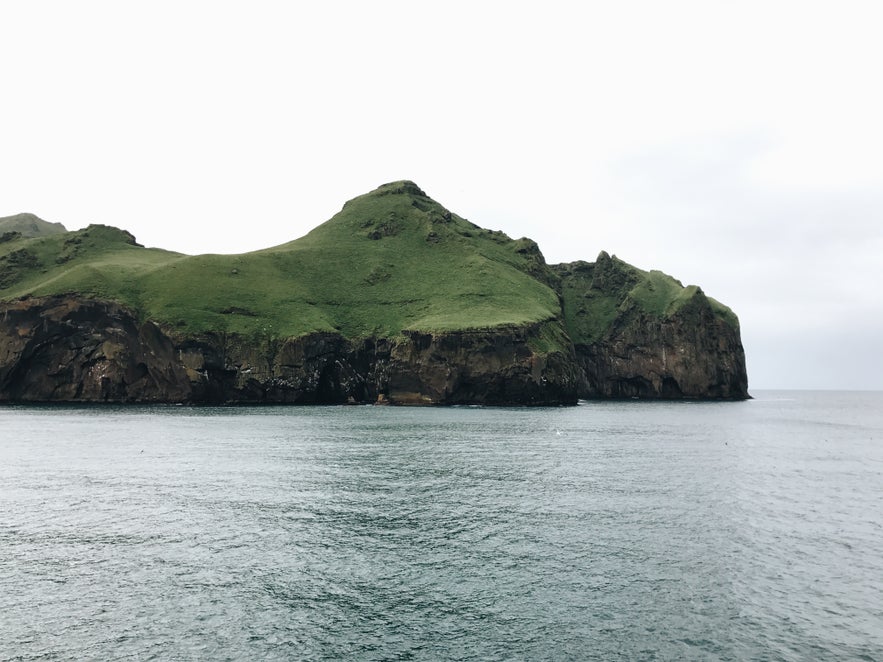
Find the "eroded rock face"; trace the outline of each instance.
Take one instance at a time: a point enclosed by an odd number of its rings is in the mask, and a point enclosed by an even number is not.
[[[293,339],[249,339],[225,334],[181,335],[148,322],[139,322],[135,313],[114,303],[67,296],[0,303],[0,401],[55,402],[342,403],[388,402],[394,404],[552,404],[575,403],[581,378],[573,352],[539,351],[531,348],[543,330],[539,325],[489,331],[455,332],[439,334],[407,333],[396,339],[369,339],[353,343],[335,333],[316,333]]]
[[[405,341],[395,346],[390,354],[387,382],[389,398],[393,403],[423,404],[430,403],[463,404],[467,403],[546,405],[576,402],[580,377],[571,352],[536,352],[531,347],[531,342],[540,331],[539,325],[515,327],[506,330],[458,332],[444,334],[408,333]]]
[[[664,398],[743,399],[748,397],[744,354],[736,320],[718,312],[698,287],[670,314],[652,314],[629,295],[636,282],[630,267],[603,254],[596,264],[578,263],[556,267],[566,321],[489,330],[440,333],[404,332],[398,337],[351,341],[335,333],[315,333],[299,338],[253,338],[217,333],[188,335],[138,319],[134,312],[112,302],[65,296],[0,303],[0,401],[47,402],[338,403],[447,404],[568,404],[581,398]],[[580,325],[580,319],[591,319],[589,304],[609,317],[599,325]]]
[[[0,304],[0,399],[7,401],[75,401],[79,402],[140,401],[175,402],[186,392],[186,375],[175,359],[175,348],[166,336],[152,323],[138,324],[133,315],[118,305],[106,302],[57,297],[44,300],[27,300]]]
[[[642,272],[602,251],[595,263],[578,262],[553,266],[557,274],[565,320],[583,379],[579,392],[581,398],[744,399],[749,398],[744,351],[741,342],[738,321],[732,311],[710,299],[697,287],[683,288],[679,282],[658,272]]]
[[[629,397],[675,399],[688,398],[717,399],[744,399],[748,397],[744,352],[737,330],[715,315],[707,299],[700,291],[688,303],[669,318],[661,319],[634,308],[623,312],[603,338],[593,344],[576,346],[576,355],[587,380],[580,397]]]

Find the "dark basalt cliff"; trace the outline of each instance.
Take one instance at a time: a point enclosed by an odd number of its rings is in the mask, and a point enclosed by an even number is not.
[[[535,242],[480,229],[439,206],[409,181],[386,186],[348,203],[339,215],[303,239],[274,249],[241,256],[186,256],[140,247],[128,233],[98,225],[73,234],[25,216],[0,219],[0,230],[10,227],[0,246],[0,402],[303,403],[550,405],[575,403],[579,398],[747,399],[745,360],[736,315],[694,286],[686,287],[660,272],[644,272],[602,252],[596,262],[547,266]]]
[[[747,377],[744,367],[744,352],[737,333],[714,316],[707,299],[700,291],[691,301],[670,317],[663,319],[654,318],[633,307],[625,310],[601,340],[590,344],[576,346],[578,361],[586,380],[582,397],[622,397],[660,398],[745,399],[747,395]]]
[[[699,287],[684,288],[672,302],[661,290],[678,283],[656,272],[659,277],[646,279],[633,267],[602,252],[595,264],[582,262],[555,266],[554,270],[560,275],[565,320],[574,346],[582,380],[579,397],[692,399],[745,399],[749,397],[745,358],[737,321],[730,311],[707,297]]]
[[[395,340],[382,338],[351,341],[335,333],[318,333],[282,340],[254,340],[226,334],[179,335],[150,321],[140,322],[131,311],[115,303],[70,297],[54,297],[0,303],[0,401],[28,402],[142,402],[339,404],[344,403],[442,404],[509,404],[550,405],[576,401],[580,376],[573,354],[535,353],[529,345],[544,332],[540,325],[481,331],[448,332],[435,334],[410,332]]]

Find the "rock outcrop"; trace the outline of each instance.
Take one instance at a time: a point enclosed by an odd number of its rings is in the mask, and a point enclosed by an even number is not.
[[[141,323],[126,308],[111,302],[71,297],[52,297],[47,299],[29,299],[0,304],[0,400],[19,402],[100,402],[114,401],[177,402],[187,399],[187,374],[176,353],[176,348],[154,323]]]
[[[299,338],[243,337],[233,334],[206,333],[190,337],[139,319],[134,312],[113,302],[65,296],[0,303],[0,401],[29,402],[139,402],[339,404],[343,403],[549,405],[576,402],[580,375],[572,353],[536,352],[530,345],[549,331],[541,325],[492,330],[433,333],[409,332],[396,339],[371,338],[353,342],[336,333],[313,333]]]
[[[709,298],[697,287],[683,288],[677,281],[657,272],[647,275],[602,251],[595,263],[575,263],[553,267],[560,277],[565,318],[583,379],[579,390],[581,398],[744,399],[749,397],[744,352],[740,337],[738,321],[729,310]],[[675,290],[676,296],[660,290]]]
[[[579,344],[575,350],[586,381],[580,397],[692,399],[745,399],[748,394],[743,349],[737,332],[715,316],[705,295],[699,289],[689,302],[669,317],[658,319],[633,305],[625,309],[601,340],[587,345]]]

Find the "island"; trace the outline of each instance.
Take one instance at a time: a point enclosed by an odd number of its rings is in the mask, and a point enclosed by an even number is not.
[[[725,305],[659,271],[644,271],[602,251],[595,261],[548,265],[535,241],[481,228],[441,206],[410,180],[387,184],[346,203],[340,212],[299,239],[263,250],[236,255],[187,255],[139,245],[128,231],[100,224],[72,232],[27,213],[0,219],[0,402],[257,404],[564,405],[591,398],[694,399],[741,400],[750,397],[738,317]]]

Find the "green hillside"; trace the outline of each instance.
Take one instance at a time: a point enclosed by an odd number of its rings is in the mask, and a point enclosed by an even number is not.
[[[684,287],[681,282],[657,270],[644,271],[602,251],[595,263],[579,262],[553,266],[559,277],[567,331],[574,343],[589,344],[600,340],[616,319],[633,308],[657,318],[669,318],[701,292],[696,285]],[[711,298],[707,299],[716,316],[723,319],[734,329],[738,329],[738,319],[731,309]]]
[[[122,302],[146,318],[186,333],[225,332],[266,337],[297,337],[313,331],[337,331],[347,337],[395,336],[406,330],[439,331],[459,329],[482,329],[564,318],[566,330],[573,342],[587,344],[597,341],[621,314],[635,308],[660,318],[671,316],[699,292],[658,271],[643,271],[602,252],[595,263],[579,262],[547,268],[536,244],[528,239],[512,240],[503,233],[482,229],[440,206],[410,181],[390,183],[346,203],[338,214],[300,239],[272,248],[239,255],[187,255],[139,246],[129,232],[98,224],[72,233],[27,214],[0,219],[0,300],[72,293]],[[709,298],[714,311],[736,329],[739,323],[730,309]],[[565,339],[548,329],[550,348]]]
[[[302,238],[274,248],[245,254],[188,256],[139,246],[128,232],[105,226],[92,226],[80,231],[31,238],[9,235],[0,245],[0,299],[75,293],[123,302],[142,316],[187,332],[218,331],[295,336],[318,330],[336,330],[351,338],[375,335],[393,336],[406,329],[435,330],[482,328],[546,320],[560,314],[557,293],[530,274],[550,276],[533,241],[512,240],[503,234],[482,229],[445,210],[410,182],[395,182],[348,202],[340,213]]]

